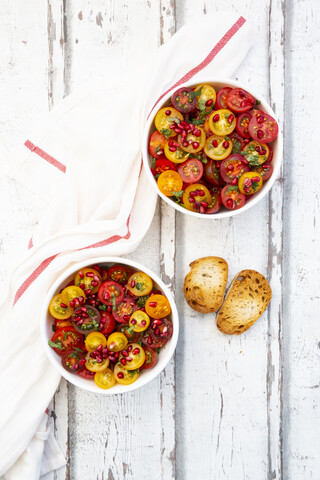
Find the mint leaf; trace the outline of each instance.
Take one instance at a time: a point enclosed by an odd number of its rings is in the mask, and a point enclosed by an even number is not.
[[[152,158],[151,167],[153,170],[155,168],[156,160],[155,158]]]
[[[192,101],[195,97],[199,97],[200,96],[202,92],[203,86],[201,86],[201,88],[199,90],[191,92],[193,93],[191,94],[190,94]]]
[[[98,309],[101,310],[106,311],[107,310],[107,306],[103,304],[99,305]]]
[[[164,128],[159,131],[167,138],[169,138],[171,136],[172,130],[170,129],[166,129]]]
[[[183,196],[184,192],[184,190],[179,190],[181,191],[174,191],[172,192],[173,196],[177,197],[179,198]]]
[[[161,145],[158,145],[156,149],[156,153],[161,149]]]
[[[60,350],[63,350],[63,346],[61,342],[60,341],[54,342],[53,343],[50,339],[48,342],[48,345],[54,348],[56,348]]]
[[[137,290],[142,291],[143,289],[143,283],[141,282],[136,282],[135,287]]]
[[[205,100],[200,100],[202,99],[198,100],[198,106],[201,111],[207,110],[206,109],[206,104]]]
[[[235,139],[233,143],[232,154],[239,154],[241,148],[241,144],[239,140]]]
[[[227,189],[226,194],[230,191],[239,191],[238,186],[231,186]]]
[[[255,106],[256,105],[262,104],[261,103],[261,101],[257,99],[256,100]]]
[[[140,308],[144,308],[147,300],[149,297],[149,295],[144,295],[146,296],[141,296],[137,301],[137,306]]]
[[[56,327],[55,324],[52,324],[52,331],[55,332],[56,331]]]

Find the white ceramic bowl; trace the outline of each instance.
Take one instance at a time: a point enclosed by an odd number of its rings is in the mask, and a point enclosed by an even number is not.
[[[83,261],[75,264],[64,272],[54,283],[50,289],[46,297],[42,313],[41,330],[41,335],[44,347],[49,359],[54,366],[64,378],[76,386],[92,392],[104,395],[110,395],[132,391],[145,385],[155,378],[166,366],[170,360],[175,350],[177,342],[179,330],[179,323],[178,312],[172,294],[166,285],[162,282],[160,278],[147,268],[133,261],[118,257],[100,257],[94,258],[89,261]],[[136,270],[145,272],[151,277],[154,282],[155,287],[163,292],[168,299],[170,303],[172,311],[168,318],[173,322],[173,334],[171,338],[167,343],[160,351],[158,362],[153,368],[145,370],[139,377],[137,381],[130,385],[124,385],[116,383],[112,388],[106,390],[98,387],[93,380],[85,379],[78,375],[67,372],[63,367],[61,363],[61,357],[48,345],[48,341],[52,338],[52,318],[48,311],[48,306],[53,296],[56,294],[73,279],[75,274],[79,269],[96,264],[103,264],[107,266],[114,264],[121,264],[131,267]]]
[[[279,174],[282,158],[282,137],[279,128],[279,133],[276,139],[272,142],[273,156],[272,164],[274,169],[272,176],[265,182],[260,190],[252,197],[248,199],[243,207],[237,210],[229,210],[222,206],[220,211],[215,214],[202,214],[190,211],[180,206],[168,197],[162,194],[158,188],[154,177],[150,169],[152,158],[148,150],[150,136],[156,129],[154,123],[154,119],[157,112],[162,108],[170,103],[171,94],[177,89],[172,89],[162,100],[148,120],[144,131],[142,148],[143,162],[148,177],[160,197],[177,210],[185,214],[195,217],[209,219],[217,219],[231,217],[247,210],[257,204],[261,199],[265,197],[271,188]],[[278,121],[277,117],[264,98],[259,94],[253,91],[250,87],[232,79],[210,78],[201,78],[196,82],[193,80],[178,86],[178,88],[187,87],[192,87],[199,84],[206,83],[211,84],[215,89],[219,90],[224,87],[238,88],[242,88],[247,91],[255,98],[261,102],[258,108],[266,113],[270,115]]]

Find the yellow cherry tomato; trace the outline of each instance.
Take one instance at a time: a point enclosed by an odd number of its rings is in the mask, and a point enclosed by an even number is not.
[[[187,160],[189,156],[190,155],[179,147],[170,147],[168,142],[167,144],[166,142],[164,149],[165,156],[171,161],[175,163],[181,163]],[[170,148],[175,148],[175,151],[171,151]]]
[[[139,378],[139,374],[138,371],[130,371],[124,368],[123,367],[120,363],[117,363],[114,368],[114,374],[115,380],[119,383],[124,385],[128,385],[133,383]]]
[[[214,160],[222,160],[227,157],[231,154],[233,145],[231,140],[226,137],[222,137],[215,135],[211,135],[206,141],[204,148],[204,151],[208,157]]]
[[[145,361],[145,354],[144,349],[140,345],[136,343],[131,343],[126,349],[127,356],[121,355],[120,356],[120,361],[123,368],[127,370],[135,370],[142,366]]]
[[[245,173],[240,177],[238,185],[240,192],[245,194],[246,195],[251,195],[255,193],[259,190],[260,190],[263,184],[263,180],[261,175],[257,172],[255,171],[251,171]]]
[[[114,386],[116,382],[114,375],[114,374],[111,369],[107,368],[104,372],[99,372],[94,376],[94,380],[96,384],[99,388],[106,389],[108,389]]]
[[[128,343],[128,339],[127,338],[123,333],[119,332],[115,332],[111,334],[110,334],[107,341],[107,346],[109,350],[113,352],[117,352],[122,350],[126,347]]]
[[[148,298],[145,305],[145,309],[149,316],[156,319],[163,318],[170,314],[171,312],[171,308],[170,304],[168,300],[164,295],[156,294]]]
[[[140,272],[135,272],[128,280],[127,288],[133,295],[138,296],[142,296],[146,295],[150,293],[153,287],[153,282],[149,275],[143,272],[139,271]]]
[[[194,154],[198,152],[203,149],[204,146],[206,141],[206,135],[204,130],[200,127],[195,127],[193,133],[188,133],[184,140],[181,136],[182,135],[179,135],[178,140],[180,143],[183,150],[189,153],[193,153]],[[196,136],[195,133],[197,133],[198,134]],[[199,136],[198,132],[200,132]]]
[[[252,167],[258,166],[264,163],[267,159],[269,155],[269,147],[265,144],[261,144],[256,141],[251,141],[244,147],[243,151],[246,152],[245,157],[249,163]]]
[[[76,274],[75,281],[75,285],[83,289],[84,290],[91,290],[91,293],[96,293],[98,290],[101,283],[101,276],[98,271],[92,268],[83,268]]]
[[[196,85],[195,91],[197,91],[201,89],[201,93],[197,98],[197,105],[200,110],[204,110],[205,107],[210,108],[210,106],[215,104],[216,98],[216,92],[214,88],[211,85],[207,84],[201,84],[197,86]],[[206,105],[209,100],[210,105]]]
[[[174,130],[169,128],[171,125],[176,123],[176,124],[180,123],[183,119],[183,115],[179,111],[172,107],[165,107],[160,109],[156,115],[155,120],[155,126],[157,130],[167,138],[172,137],[178,135]]]
[[[84,303],[86,299],[86,296],[83,290],[79,287],[72,285],[71,285],[62,290],[61,294],[61,298],[62,298],[64,304],[70,306],[70,302],[74,301],[74,299],[79,299],[79,297],[82,297],[82,303]],[[73,307],[74,306],[71,302],[71,306]]]
[[[55,318],[61,320],[67,319],[67,318],[71,317],[72,313],[73,313],[74,309],[64,303],[61,294],[58,294],[54,296],[50,302],[48,309],[50,314]]]
[[[233,112],[227,109],[222,109],[215,111],[213,111],[209,118],[209,124],[211,131],[215,134],[219,136],[223,136],[228,135],[232,133],[236,126],[236,118]]]
[[[100,362],[90,356],[89,352],[86,356],[86,361],[85,365],[87,369],[93,372],[102,372],[106,370],[109,365],[109,358],[102,359],[102,361]]]
[[[141,332],[147,329],[150,323],[150,319],[148,315],[148,314],[143,311],[139,310],[136,310],[131,316],[129,322],[129,324],[135,332]]]
[[[204,185],[200,184],[191,184],[185,191],[182,198],[184,204],[187,209],[194,212],[199,212],[204,213],[206,212],[201,212],[201,202],[205,202],[209,205],[212,201],[211,195],[209,191]]]
[[[102,333],[98,332],[92,332],[86,337],[85,341],[85,345],[88,352],[93,352],[101,344],[103,348],[107,345],[107,341],[106,338]]]
[[[178,172],[176,172],[172,170],[167,170],[163,172],[162,172],[159,177],[157,183],[160,192],[167,196],[172,196],[177,192],[181,191],[183,184],[182,178],[181,177]]]

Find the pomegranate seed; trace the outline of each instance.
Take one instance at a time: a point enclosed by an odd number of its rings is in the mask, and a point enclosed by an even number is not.
[[[115,342],[113,342],[109,345],[108,349],[109,347],[109,350],[113,350],[113,349],[115,346]]]
[[[105,310],[109,313],[113,312],[112,311],[112,307],[111,306],[107,306],[107,310]]]
[[[262,124],[264,121],[264,117],[261,115],[260,114],[257,118],[257,122],[258,124]]]
[[[123,356],[127,357],[128,356],[128,352],[126,350],[122,350],[121,353]]]
[[[265,149],[263,148],[262,147],[260,151],[261,155],[265,155],[267,153]]]
[[[227,140],[223,142],[223,146],[226,150],[229,146],[229,143]]]
[[[77,323],[80,327],[84,322],[84,319],[80,319]]]
[[[124,378],[124,374],[121,372],[120,371],[117,375],[117,377],[121,379]]]
[[[98,286],[99,282],[97,282],[93,280],[92,282],[91,280],[91,284],[93,288],[94,287]]]
[[[80,319],[81,321],[81,317],[80,316],[76,316],[74,319],[74,321],[77,323]]]
[[[183,148],[184,147],[187,147],[188,146],[188,142],[186,141],[182,143]]]
[[[90,278],[94,277],[94,273],[92,272],[88,272],[87,271],[86,276]]]
[[[82,282],[79,286],[80,288],[84,290],[85,288],[85,284],[83,283]]]
[[[199,196],[204,196],[205,194],[203,190],[199,190],[198,193]]]
[[[103,360],[104,358],[105,360],[108,356],[108,354],[106,353],[102,353]]]
[[[110,354],[109,359],[110,361],[115,362],[117,361],[117,358],[115,356],[111,355]]]
[[[90,295],[91,291],[91,289],[89,288],[84,291],[84,292],[86,295]]]
[[[74,308],[75,304],[74,300],[71,300],[70,303],[70,307],[73,308]]]
[[[60,306],[63,308],[67,308],[67,305],[64,303],[60,303]]]
[[[84,302],[84,297],[80,296],[79,297],[79,303],[81,306]]]
[[[227,201],[227,205],[231,208],[232,208],[232,203],[233,203],[232,199],[228,199]]]
[[[252,104],[247,100],[243,100],[241,103],[241,107],[244,107],[250,105]]]
[[[82,359],[81,359],[79,363],[81,365],[79,366],[83,366],[86,362],[86,359],[84,358]]]
[[[243,157],[242,159],[242,163],[248,165],[248,163],[249,163],[247,159]]]
[[[133,279],[130,283],[130,285],[133,289],[135,286],[135,282]]]
[[[157,325],[161,325],[162,323],[162,321],[158,319],[155,319],[153,323],[153,324]]]
[[[171,112],[169,109],[165,111],[165,115],[168,116],[172,115],[171,114]]]
[[[103,348],[102,344],[101,343],[96,349],[96,351],[101,352]]]
[[[117,353],[114,353],[114,355],[117,359],[119,356],[119,352],[115,352]]]
[[[195,128],[195,125],[192,123],[190,123],[189,126],[192,132]]]
[[[172,140],[168,142],[169,147],[173,146],[173,140]]]
[[[166,333],[168,329],[168,328],[166,325],[163,329],[163,333]]]
[[[205,213],[205,209],[201,204],[200,208],[200,212],[201,214]]]
[[[263,136],[263,132],[260,128],[257,132],[257,135],[260,140]]]
[[[98,265],[95,265],[92,267],[95,271],[96,269],[99,273],[101,269]]]
[[[190,197],[194,198],[196,196],[196,192],[198,191],[191,191],[190,193]]]
[[[230,124],[232,123],[234,119],[234,115],[231,114],[230,116],[229,114],[228,121]]]
[[[213,102],[213,99],[209,99],[208,101],[207,99],[206,106],[211,106]]]
[[[144,320],[142,320],[141,323],[142,326],[145,326],[147,322]]]
[[[183,138],[184,138],[188,135],[187,134],[186,130],[183,130],[181,136]]]
[[[103,348],[102,353],[108,353],[108,349],[107,348]]]
[[[87,308],[84,306],[80,308],[80,311],[85,312],[87,312]]]
[[[218,142],[215,138],[212,142],[213,147],[217,148],[218,146]]]
[[[121,361],[121,364],[125,366],[127,362],[125,358],[121,358],[120,363]]]
[[[191,197],[188,198],[189,203],[195,203],[195,199]]]
[[[127,362],[131,362],[133,359],[130,357],[128,357],[126,358]]]
[[[101,363],[103,361],[101,357],[99,356],[97,356],[96,359],[97,363]]]
[[[180,134],[182,133],[182,130],[179,128],[177,127],[174,129],[175,133]]]
[[[127,315],[127,314],[123,316],[123,319],[127,321],[131,320],[130,319],[130,315]]]
[[[174,152],[178,149],[175,147],[169,147],[169,150],[172,152]]]
[[[78,306],[79,304],[79,300],[77,297],[73,299],[75,306]]]
[[[77,363],[75,364],[71,367],[75,370],[77,370],[79,368],[79,364]]]
[[[259,154],[260,152],[260,146],[256,146],[255,149]]]
[[[100,282],[100,278],[96,275],[94,275],[93,280],[99,283]]]
[[[157,306],[157,302],[151,302],[150,301],[149,306],[153,308]]]
[[[260,181],[259,177],[253,177],[252,180],[254,182],[259,182]]]
[[[188,127],[188,123],[185,121],[181,121],[181,126],[182,124],[184,128]]]
[[[200,130],[196,130],[198,131],[194,132],[194,134],[196,137],[200,137],[201,135],[201,131]]]
[[[158,335],[159,335],[160,331],[159,328],[156,328],[155,330],[155,334]]]
[[[238,180],[236,176],[232,181],[232,183],[231,181],[232,185],[236,185],[238,182]]]
[[[89,317],[88,313],[83,312],[82,314],[82,318],[88,318]]]
[[[92,299],[92,300],[89,301],[89,304],[93,306],[97,305],[96,304],[96,301]]]
[[[147,342],[150,346],[152,343],[152,338],[149,334],[148,340],[147,338]]]
[[[137,355],[140,351],[140,349],[139,348],[135,348],[132,353],[135,355]]]
[[[128,352],[130,353],[132,349],[132,347],[130,344],[129,347],[127,349]]]
[[[269,166],[267,165],[263,165],[262,168],[265,169],[269,169]]]
[[[81,279],[85,278],[84,277],[84,273],[81,271],[78,272],[78,273]]]
[[[169,129],[174,129],[175,127],[175,123],[172,123],[169,127]]]
[[[227,167],[227,171],[233,171],[234,170],[234,166],[232,165],[228,165]]]
[[[134,325],[138,322],[134,319],[132,319],[131,322],[132,325]]]
[[[162,149],[160,149],[157,153],[158,157],[159,156],[164,154],[164,150]]]
[[[213,117],[213,121],[215,122],[219,121],[220,117],[220,115],[219,114],[215,114]]]
[[[102,330],[104,328],[104,324],[101,322],[99,325],[99,330]]]
[[[201,205],[205,208],[209,207],[208,206],[208,203],[206,202],[201,202]]]

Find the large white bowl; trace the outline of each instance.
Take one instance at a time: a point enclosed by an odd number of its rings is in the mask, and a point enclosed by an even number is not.
[[[54,366],[64,378],[76,386],[92,392],[104,395],[110,395],[132,391],[145,385],[155,378],[166,366],[170,360],[175,350],[177,342],[179,330],[179,323],[178,312],[172,295],[168,287],[164,284],[160,278],[147,268],[133,261],[118,257],[99,257],[94,258],[89,261],[83,261],[75,264],[64,272],[55,282],[50,289],[45,299],[41,319],[41,335],[44,347],[49,359]],[[171,338],[164,347],[160,350],[158,362],[153,368],[145,370],[139,377],[137,381],[130,385],[117,384],[111,388],[106,390],[98,387],[93,380],[85,379],[78,375],[67,372],[63,367],[61,363],[61,357],[48,345],[48,341],[52,338],[52,318],[48,311],[48,306],[53,296],[56,294],[73,279],[75,274],[79,269],[96,264],[103,264],[107,266],[114,264],[122,264],[147,273],[152,279],[156,288],[162,291],[169,301],[171,306],[172,311],[168,318],[170,318],[173,324],[173,334]]]
[[[148,149],[150,136],[156,129],[154,123],[154,119],[157,112],[162,108],[170,103],[171,94],[177,89],[172,89],[162,100],[150,117],[146,125],[143,136],[142,153],[144,166],[148,177],[160,197],[177,210],[185,214],[195,217],[209,219],[217,219],[230,217],[246,211],[258,203],[261,199],[265,197],[278,177],[282,160],[282,138],[280,130],[276,139],[272,142],[273,156],[272,164],[274,169],[272,176],[265,182],[260,190],[252,197],[248,199],[243,207],[237,210],[229,210],[222,206],[220,211],[215,214],[202,214],[190,211],[180,206],[172,200],[161,193],[158,187],[150,168],[152,159]],[[201,78],[196,82],[192,80],[181,85],[177,88],[188,87],[192,87],[196,85],[204,83],[211,84],[215,89],[219,90],[224,87],[238,88],[242,88],[251,94],[255,98],[261,102],[258,108],[266,113],[270,115],[278,121],[277,117],[264,98],[259,94],[253,91],[249,86],[232,79],[210,78]]]

